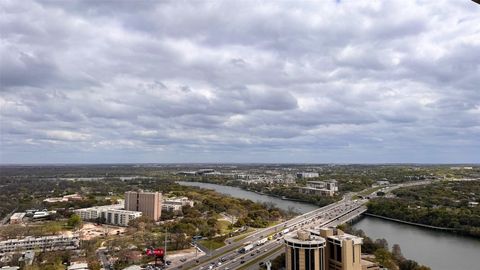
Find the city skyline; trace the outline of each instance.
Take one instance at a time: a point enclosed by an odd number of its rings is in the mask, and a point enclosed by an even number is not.
[[[124,1],[2,1],[0,63],[0,163],[267,163],[480,163],[480,157],[480,65],[480,19],[477,14],[480,6],[471,1],[453,2],[378,1],[262,2],[196,2],[142,1],[131,3]]]

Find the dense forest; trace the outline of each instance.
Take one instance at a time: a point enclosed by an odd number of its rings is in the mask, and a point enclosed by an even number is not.
[[[469,207],[468,202],[480,202],[480,181],[455,181],[436,183],[420,187],[416,187],[404,188],[394,191],[395,198],[380,198],[369,201],[368,210],[370,213],[411,222],[440,227],[452,228],[461,233],[480,237],[480,206]]]

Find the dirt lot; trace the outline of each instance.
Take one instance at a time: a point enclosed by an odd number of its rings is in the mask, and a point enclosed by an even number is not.
[[[84,224],[80,230],[80,236],[81,240],[89,240],[98,237],[106,235],[116,235],[118,231],[121,235],[124,233],[126,228],[117,226],[107,225],[102,224],[98,225],[94,223],[84,223]]]

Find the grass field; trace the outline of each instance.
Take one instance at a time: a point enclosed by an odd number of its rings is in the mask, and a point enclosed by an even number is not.
[[[225,244],[223,240],[219,241],[215,240],[216,239],[213,239],[209,240],[203,240],[199,241],[200,244],[207,248],[211,250],[214,250],[222,247],[226,245]]]

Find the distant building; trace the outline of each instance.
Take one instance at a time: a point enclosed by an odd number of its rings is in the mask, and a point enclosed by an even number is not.
[[[78,249],[80,242],[78,233],[73,235],[71,236],[62,235],[56,236],[32,237],[28,237],[21,239],[11,239],[4,241],[0,241],[0,254],[19,252],[23,251],[41,249],[39,250],[46,251],[65,250]]]
[[[206,175],[210,174],[210,175],[216,172],[214,169],[201,169],[196,171],[196,175]]]
[[[475,207],[479,206],[479,203],[477,202],[470,201],[469,203],[468,201],[468,206],[471,207]]]
[[[194,171],[183,171],[176,173],[179,175],[192,176],[196,175],[196,172]]]
[[[18,270],[21,268],[17,266],[2,266],[4,267],[0,267],[0,270]]]
[[[372,263],[361,259],[361,247],[363,239],[354,235],[346,234],[342,231],[334,228],[322,228],[314,230],[300,231],[288,234],[284,238],[285,244],[286,270],[304,270],[306,269],[315,270],[379,270],[378,265]]]
[[[79,215],[82,220],[87,220],[100,222],[113,225],[122,226],[128,226],[130,221],[142,216],[142,212],[136,211],[131,211],[119,209],[117,204],[110,206],[100,206],[80,209],[74,210],[75,214]]]
[[[450,167],[450,169],[455,170],[463,170],[461,169],[466,170],[471,170],[474,168],[470,166],[466,166],[460,167],[461,166],[457,166],[455,167]]]
[[[319,173],[313,172],[300,172],[296,174],[297,176],[297,178],[312,178],[319,177]]]
[[[134,211],[139,211],[143,213],[143,215],[156,221],[160,220],[162,205],[162,194],[158,192],[142,192],[144,191],[136,192],[131,191],[125,193],[125,210]]]
[[[377,180],[377,185],[388,185],[391,183],[389,181],[385,180],[379,180],[378,182]]]
[[[10,224],[18,224],[22,223],[24,216],[25,218],[26,213],[24,212],[16,212],[18,213],[14,213],[10,218]]]
[[[53,197],[44,199],[43,201],[48,203],[65,202],[72,201],[76,201],[83,200],[83,197],[80,195],[76,193],[74,194],[66,195],[62,197]]]
[[[299,187],[299,192],[306,194],[320,196],[334,196],[338,189],[337,181],[335,180],[331,180],[326,182],[324,181],[307,181],[307,186],[305,187]]]
[[[69,267],[68,265],[67,270],[87,270],[89,269],[88,264],[89,263],[83,262],[79,262],[75,263],[72,263]]]
[[[33,214],[33,219],[44,219],[49,217],[50,215],[51,214],[47,211],[38,211]]]
[[[190,201],[187,197],[176,197],[172,198],[165,198],[161,206],[162,210],[169,211],[178,211],[182,210],[182,207],[187,206],[193,207],[194,203],[191,199]]]
[[[24,253],[19,259],[20,262],[24,262],[25,265],[31,265],[33,263],[35,256],[35,252],[32,250],[28,250],[24,252]]]

